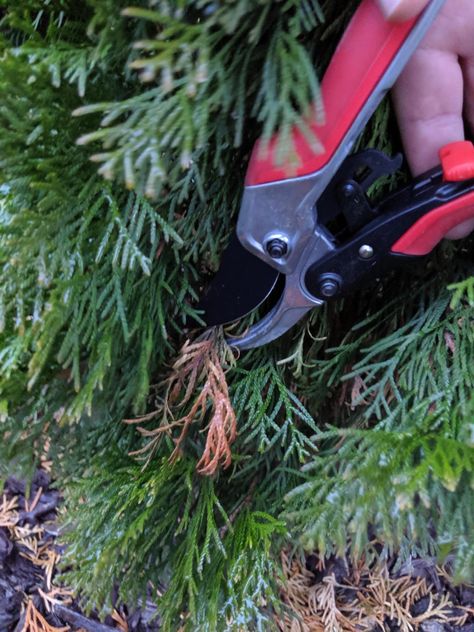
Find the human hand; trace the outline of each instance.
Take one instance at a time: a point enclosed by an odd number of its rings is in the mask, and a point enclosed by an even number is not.
[[[424,40],[410,60],[393,90],[393,98],[406,155],[413,174],[417,175],[439,164],[439,149],[446,144],[465,139],[463,113],[472,131],[474,126],[474,0],[446,0],[444,7]],[[414,17],[428,4],[429,0],[377,0],[388,20],[401,21]],[[474,220],[470,220],[452,230],[446,237],[453,239],[465,237],[474,230]]]

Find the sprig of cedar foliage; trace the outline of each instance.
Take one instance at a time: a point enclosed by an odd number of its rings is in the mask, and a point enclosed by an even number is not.
[[[167,459],[155,462],[154,467],[144,470],[134,463],[123,463],[123,456],[115,455],[123,464],[117,469],[115,463],[96,463],[91,472],[91,478],[73,487],[75,497],[79,500],[85,493],[91,514],[90,521],[75,525],[71,552],[78,565],[67,577],[88,595],[91,576],[81,571],[89,562],[92,553],[96,559],[93,581],[97,585],[89,606],[102,604],[109,600],[116,579],[110,569],[121,567],[123,571],[118,589],[122,598],[145,598],[151,582],[154,591],[165,591],[160,601],[164,629],[175,629],[184,603],[188,604],[191,628],[215,630],[225,620],[234,621],[236,630],[257,621],[261,630],[270,616],[259,608],[275,589],[275,560],[270,554],[273,537],[284,532],[284,524],[263,511],[252,510],[244,504],[233,519],[221,502],[222,490],[217,480],[196,476],[194,459],[183,459],[171,466]],[[104,489],[116,503],[103,507]],[[131,557],[131,549],[140,554]],[[83,544],[88,540],[92,547]]]
[[[136,41],[134,47],[146,55],[132,61],[131,67],[138,70],[143,81],[157,85],[125,100],[83,106],[75,111],[76,115],[102,113],[101,128],[78,138],[81,145],[100,141],[104,151],[92,155],[92,160],[101,163],[100,173],[109,179],[121,173],[127,187],[137,189],[152,198],[159,198],[164,183],[175,181],[183,169],[189,170],[198,188],[207,178],[209,168],[220,174],[231,168],[232,148],[242,146],[245,120],[250,111],[256,119],[262,121],[264,137],[268,138],[278,127],[285,132],[281,139],[288,141],[289,126],[302,123],[300,113],[317,104],[319,111],[318,85],[311,56],[299,40],[300,36],[314,28],[322,19],[321,9],[315,0],[276,2],[239,2],[237,8],[225,3],[221,5],[196,0],[184,3],[162,3],[152,9],[129,7],[123,13],[127,16],[146,20],[156,27],[155,37]],[[207,164],[209,157],[204,148],[213,146],[212,166]],[[241,49],[241,55],[234,54],[237,48]]]
[[[278,549],[290,528],[292,538],[323,551],[343,550],[349,538],[354,553],[362,552],[370,531],[405,553],[420,550],[456,554],[459,578],[472,571],[472,451],[473,269],[469,246],[436,258],[418,278],[393,281],[380,291],[315,314],[282,341],[243,356],[226,374],[228,393],[238,420],[231,467],[209,479],[194,472],[206,444],[207,407],[201,425],[191,424],[178,461],[168,462],[175,445],[165,437],[145,470],[125,455],[144,446],[134,429],[119,422],[162,404],[170,371],[185,336],[186,320],[204,274],[215,267],[237,209],[247,155],[255,137],[278,128],[284,133],[317,96],[317,69],[327,60],[353,4],[269,0],[141,2],[137,8],[108,0],[6,2],[2,22],[0,171],[3,184],[0,211],[1,312],[0,355],[0,413],[3,448],[0,459],[32,460],[45,451],[44,432],[50,436],[48,452],[67,486],[72,522],[68,537],[75,584],[93,605],[102,606],[116,583],[124,599],[145,594],[150,581],[164,594],[158,598],[165,628],[173,631],[184,612],[187,629],[268,629],[278,602]],[[378,112],[364,138],[383,147],[394,134],[388,105]],[[80,139],[94,144],[100,175]],[[189,398],[180,414],[187,415],[195,399]]]

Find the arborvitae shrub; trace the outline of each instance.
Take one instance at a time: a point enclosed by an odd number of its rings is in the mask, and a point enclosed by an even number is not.
[[[356,3],[309,0],[141,1],[131,8],[124,0],[25,0],[3,3],[0,126],[0,409],[3,467],[26,467],[50,458],[68,505],[68,580],[93,607],[106,604],[115,585],[124,599],[138,598],[153,584],[165,629],[178,629],[179,615],[186,612],[186,629],[267,629],[278,609],[279,552],[284,547],[360,556],[373,536],[402,556],[418,552],[454,557],[457,578],[468,578],[474,569],[473,280],[472,241],[445,245],[415,269],[312,315],[277,342],[234,359],[218,331],[196,343],[187,342],[196,297],[214,270],[236,220],[249,152],[256,138],[280,130],[284,152],[289,127],[318,97],[318,79]],[[388,100],[377,112],[359,144],[395,151],[401,147]]]

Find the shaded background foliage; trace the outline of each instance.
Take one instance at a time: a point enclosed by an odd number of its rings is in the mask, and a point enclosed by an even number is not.
[[[191,424],[179,459],[169,462],[175,443],[165,434],[146,463],[129,456],[147,443],[134,426],[121,420],[151,412],[150,431],[161,423],[167,381],[187,335],[193,302],[214,270],[236,218],[248,154],[256,138],[280,130],[281,156],[288,152],[288,130],[313,102],[319,116],[318,79],[356,3],[307,0],[183,0],[130,3],[107,0],[2,2],[0,138],[1,203],[0,208],[0,408],[3,466],[32,467],[46,449],[66,490],[70,511],[68,577],[93,606],[104,606],[117,582],[123,598],[140,597],[150,581],[164,594],[157,598],[166,629],[175,629],[181,611],[189,612],[188,629],[266,628],[278,609],[279,549],[290,540],[296,550],[362,554],[374,532],[387,549],[455,555],[457,577],[468,578],[474,567],[473,510],[473,282],[472,241],[445,245],[417,269],[312,315],[282,340],[232,361],[226,352],[222,357],[238,429],[231,467],[207,479],[195,471],[205,445],[210,406],[200,424]],[[359,143],[395,151],[400,145],[388,100],[382,105]],[[192,408],[192,399],[185,401],[183,415]]]

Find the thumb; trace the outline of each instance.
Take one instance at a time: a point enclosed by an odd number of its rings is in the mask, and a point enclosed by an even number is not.
[[[387,19],[389,20],[398,22],[410,19],[414,17],[419,13],[429,4],[429,0],[377,0],[377,3]]]

